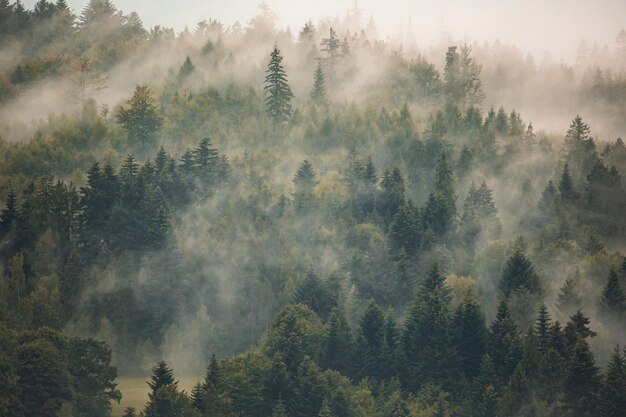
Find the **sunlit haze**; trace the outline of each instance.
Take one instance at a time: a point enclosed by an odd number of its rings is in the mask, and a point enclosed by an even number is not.
[[[556,0],[399,0],[393,1],[362,0],[357,3],[367,19],[372,15],[383,36],[406,39],[408,31],[413,33],[417,47],[426,48],[439,38],[442,30],[449,32],[454,39],[471,41],[512,43],[540,58],[546,50],[550,50],[554,58],[571,62],[575,58],[577,45],[584,39],[591,45],[596,41],[601,48],[605,45],[613,46],[615,36],[626,21],[626,3],[622,0],[574,1]],[[114,3],[126,14],[136,10],[148,28],[155,25],[168,26],[180,31],[186,26],[192,29],[202,20],[212,18],[222,21],[227,26],[238,20],[243,25],[258,12],[259,0],[224,1],[218,0],[119,0]],[[269,0],[265,3],[277,14],[281,27],[289,26],[294,34],[309,17],[315,22],[326,17],[342,16],[355,3],[350,0],[321,0],[317,1]],[[86,5],[86,0],[68,0],[68,4],[77,14]],[[37,0],[26,0],[24,5],[31,7]]]

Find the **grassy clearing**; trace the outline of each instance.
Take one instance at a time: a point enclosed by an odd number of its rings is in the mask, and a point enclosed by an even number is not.
[[[121,392],[123,396],[120,404],[113,403],[112,408],[112,417],[120,417],[126,407],[130,406],[135,407],[138,412],[142,410],[148,399],[149,388],[147,384],[148,377],[140,378],[124,377],[117,379],[118,388]],[[178,379],[178,384],[179,388],[189,393],[193,387],[202,377],[184,377]]]

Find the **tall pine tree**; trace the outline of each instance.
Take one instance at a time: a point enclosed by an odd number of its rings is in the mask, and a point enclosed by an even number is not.
[[[265,102],[269,115],[276,126],[289,120],[292,113],[292,108],[291,101],[294,96],[288,82],[286,73],[282,63],[283,58],[279,49],[275,46],[271,53],[268,65],[266,70],[265,85],[264,89],[265,93]]]

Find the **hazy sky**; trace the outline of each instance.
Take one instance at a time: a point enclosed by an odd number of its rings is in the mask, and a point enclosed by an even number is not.
[[[554,56],[571,60],[581,39],[585,38],[591,45],[595,40],[602,46],[606,44],[613,48],[615,35],[626,26],[626,0],[388,0],[359,0],[359,6],[368,16],[373,15],[382,33],[395,37],[402,26],[406,28],[410,16],[418,47],[427,47],[437,36],[441,27],[442,17],[446,28],[454,37],[480,41],[500,39],[502,43],[512,43],[539,56],[547,49],[552,50]],[[199,21],[208,18],[215,18],[228,25],[238,20],[244,25],[258,10],[259,0],[113,0],[117,7],[125,12],[137,11],[148,27],[158,24],[181,29],[187,24],[191,30]],[[325,16],[343,15],[352,4],[354,0],[266,0],[267,4],[276,12],[283,27],[289,25],[294,34],[308,17],[316,21]],[[88,0],[68,0],[68,4],[78,13]],[[30,8],[37,0],[26,0],[25,4]]]

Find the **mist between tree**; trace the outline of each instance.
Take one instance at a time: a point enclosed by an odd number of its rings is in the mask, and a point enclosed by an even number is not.
[[[76,18],[63,2],[39,2],[32,12],[0,0],[1,64],[0,195],[5,203],[0,215],[0,341],[23,352],[41,340],[63,353],[90,337],[107,343],[98,347],[103,363],[111,361],[121,375],[153,375],[152,396],[169,395],[190,402],[169,379],[172,367],[178,375],[202,376],[208,363],[224,372],[223,393],[237,413],[248,415],[314,415],[299,409],[297,389],[284,405],[274,391],[257,404],[237,400],[237,374],[263,379],[273,366],[283,366],[293,384],[325,377],[349,391],[354,407],[360,394],[417,415],[438,409],[446,415],[514,415],[524,409],[532,415],[589,415],[618,400],[585,401],[609,384],[597,368],[623,359],[613,346],[625,344],[626,216],[626,146],[617,136],[624,133],[626,32],[618,33],[615,45],[603,51],[581,48],[578,63],[572,67],[543,58],[539,64],[512,46],[461,43],[446,37],[431,49],[379,39],[375,22],[353,7],[347,17],[305,22],[298,33],[277,29],[273,12],[265,6],[246,26],[208,20],[180,33],[159,26],[146,31],[137,14],[124,15],[108,0],[92,0]],[[52,408],[83,415],[78,394],[68,391]],[[560,364],[549,391],[533,357]],[[588,369],[589,392],[576,385],[577,364]],[[320,392],[311,409],[338,412]],[[24,355],[5,358],[24,380]],[[110,385],[107,399],[94,408],[104,415],[117,394]],[[473,345],[471,334],[462,332],[467,318],[483,337]],[[70,358],[67,381],[81,380]],[[39,403],[16,396],[33,414]],[[334,351],[338,331],[350,342]]]

